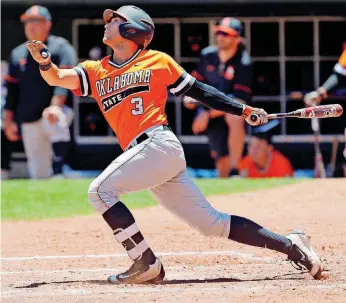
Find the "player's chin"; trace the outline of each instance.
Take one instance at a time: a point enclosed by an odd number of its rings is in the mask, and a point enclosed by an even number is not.
[[[41,38],[37,35],[30,34],[26,36],[28,41],[32,41],[35,40],[39,41],[40,39]]]
[[[103,38],[103,43],[107,45],[110,45],[110,41],[109,36],[108,38],[105,34]]]

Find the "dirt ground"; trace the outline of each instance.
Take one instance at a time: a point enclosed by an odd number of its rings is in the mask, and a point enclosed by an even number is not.
[[[277,232],[286,234],[294,228],[303,228],[311,238],[312,243],[323,261],[326,269],[326,279],[315,281],[307,274],[296,270],[286,261],[283,255],[264,249],[250,247],[224,239],[203,237],[159,206],[134,211],[134,215],[149,244],[160,257],[166,269],[166,281],[161,285],[141,285],[119,286],[107,284],[107,276],[126,269],[132,264],[120,245],[115,241],[110,230],[99,215],[34,222],[6,222],[2,224],[1,297],[3,302],[168,302],[346,302],[346,179],[307,180],[298,184],[248,193],[214,197],[210,198],[211,203],[220,210],[233,214],[245,216]]]

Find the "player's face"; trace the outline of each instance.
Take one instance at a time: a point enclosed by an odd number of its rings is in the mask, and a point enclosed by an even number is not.
[[[42,19],[30,19],[24,22],[24,27],[25,35],[28,40],[35,40],[42,41],[46,40],[47,37],[49,33],[51,27],[51,23],[46,21]]]
[[[256,163],[261,163],[267,159],[270,146],[267,141],[256,137],[251,137],[249,144],[248,153],[251,159]]]
[[[119,30],[119,25],[125,22],[125,20],[119,17],[114,17],[116,18],[112,18],[112,19],[109,23],[105,24],[105,29],[104,33],[103,42],[107,45],[111,46],[117,44],[125,39],[120,35]]]
[[[238,36],[234,36],[227,33],[221,31],[217,31],[216,34],[216,43],[219,49],[228,49],[232,48],[237,47],[241,40],[242,39]]]

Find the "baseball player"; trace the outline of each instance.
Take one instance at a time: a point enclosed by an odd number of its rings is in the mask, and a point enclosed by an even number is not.
[[[256,120],[256,125],[267,123],[267,114],[264,110],[250,107],[234,100],[212,87],[200,82],[186,72],[167,54],[157,51],[146,49],[154,34],[154,23],[148,14],[139,8],[132,6],[124,6],[116,10],[106,9],[103,14],[105,25],[103,42],[113,49],[113,54],[98,61],[85,61],[73,69],[61,69],[51,62],[48,48],[40,41],[28,41],[27,46],[34,59],[39,63],[41,75],[50,85],[64,87],[72,90],[76,95],[91,96],[96,100],[105,118],[116,134],[124,153],[114,160],[89,186],[88,193],[90,201],[113,231],[116,240],[121,243],[134,263],[127,272],[108,277],[110,283],[128,283],[161,282],[165,275],[163,266],[146,241],[129,209],[120,200],[121,194],[148,189],[164,207],[206,236],[222,237],[246,244],[275,250],[287,255],[290,260],[307,268],[313,277],[319,278],[322,268],[320,260],[311,247],[308,239],[302,231],[296,231],[286,236],[275,234],[248,219],[219,212],[208,202],[186,172],[186,163],[182,146],[168,126],[165,110],[168,89],[177,96],[186,95],[197,100],[206,106],[245,118],[248,123],[254,124],[249,117],[254,113],[261,118]]]
[[[346,87],[346,50],[344,50],[338,61],[334,67],[332,74],[329,77],[317,90],[309,93],[304,96],[304,101],[307,106],[315,106],[320,104],[324,99],[328,97],[328,93],[340,87]],[[343,154],[346,160],[346,143],[344,149]],[[344,165],[344,175],[346,178],[346,161]],[[345,143],[346,141],[346,127],[345,129]]]
[[[22,136],[30,176],[35,179],[52,177],[52,172],[55,177],[62,177],[62,170],[65,158],[67,154],[70,140],[69,126],[72,122],[73,112],[71,108],[65,105],[67,98],[68,90],[60,87],[51,88],[41,77],[36,63],[29,54],[25,43],[15,48],[12,52],[9,59],[9,69],[5,79],[8,91],[4,112],[4,131],[9,141],[18,141]],[[72,68],[77,62],[77,56],[72,46],[63,38],[49,34],[52,25],[50,12],[44,6],[31,6],[20,18],[24,25],[25,34],[28,40],[43,40],[50,48],[52,61],[62,68]]]
[[[252,89],[252,78],[253,74],[252,61],[242,41],[243,27],[240,21],[234,18],[226,17],[221,20],[214,28],[216,45],[209,46],[202,50],[200,59],[195,70],[190,74],[197,79],[218,89],[241,103],[248,104],[251,98]],[[211,110],[200,105],[197,109],[197,114],[192,125],[193,132],[196,134],[206,131],[208,136],[211,153],[211,157],[214,159],[216,168],[220,177],[239,176],[239,165],[242,155],[244,146],[245,134],[244,119],[241,117],[224,113],[219,111]],[[197,106],[195,102],[190,102],[189,97],[184,97],[184,104],[188,109],[193,109]]]

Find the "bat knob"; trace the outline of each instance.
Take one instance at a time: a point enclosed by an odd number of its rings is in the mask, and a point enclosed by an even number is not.
[[[259,117],[255,114],[251,114],[250,119],[252,122],[256,122],[258,118]]]

